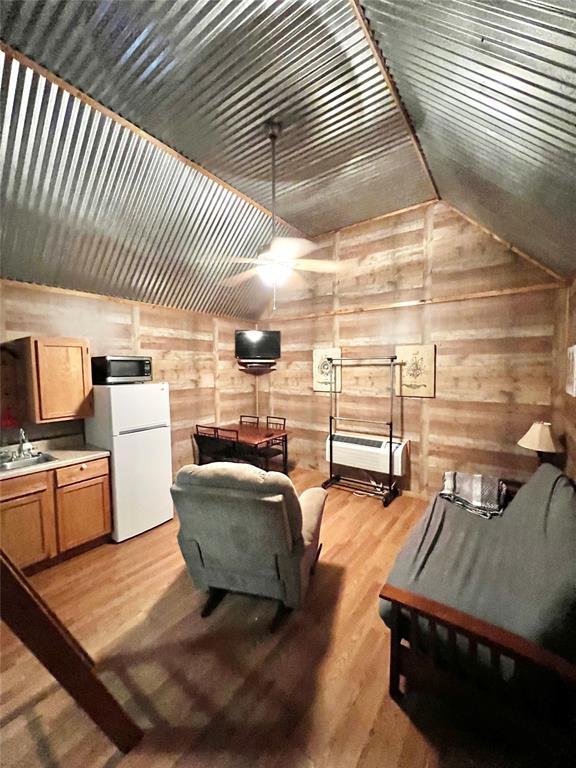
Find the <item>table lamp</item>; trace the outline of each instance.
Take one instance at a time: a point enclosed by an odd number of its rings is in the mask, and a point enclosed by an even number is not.
[[[544,454],[558,453],[562,453],[562,449],[555,437],[552,430],[551,424],[546,422],[534,422],[530,428],[521,438],[517,444],[522,447],[531,450],[536,451],[541,461],[544,461]]]

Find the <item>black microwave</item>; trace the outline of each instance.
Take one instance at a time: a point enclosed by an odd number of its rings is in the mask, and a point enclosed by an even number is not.
[[[147,382],[152,380],[152,362],[150,357],[130,356],[100,356],[91,358],[92,382],[98,385]]]

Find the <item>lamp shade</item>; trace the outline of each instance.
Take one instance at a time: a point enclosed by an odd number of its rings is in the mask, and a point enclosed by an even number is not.
[[[517,443],[520,446],[527,449],[544,453],[560,453],[562,450],[555,438],[550,423],[542,422],[534,422],[530,428]]]

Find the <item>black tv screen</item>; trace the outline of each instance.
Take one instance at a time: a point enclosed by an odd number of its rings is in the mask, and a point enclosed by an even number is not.
[[[281,354],[281,335],[280,331],[240,330],[235,330],[235,355],[237,359],[254,360],[275,360],[280,358]]]

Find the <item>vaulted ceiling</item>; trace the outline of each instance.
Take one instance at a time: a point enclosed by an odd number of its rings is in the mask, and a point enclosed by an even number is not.
[[[416,142],[382,73],[382,66],[362,27],[364,13],[393,76],[441,196],[491,230],[565,275],[576,271],[575,17],[568,4],[501,0],[367,0],[362,13],[350,0],[2,0],[2,40],[48,70],[46,79],[20,61],[4,58],[0,96],[2,115],[3,276],[218,313],[257,318],[268,298],[258,281],[226,289],[224,279],[242,269],[233,259],[254,255],[269,237],[269,149],[261,126],[269,117],[279,117],[285,126],[278,153],[279,185],[278,206],[284,234],[295,229],[312,236],[436,197]],[[72,94],[67,83],[93,98],[98,104]],[[100,104],[126,119],[131,126],[98,109]],[[143,131],[175,151],[150,142]]]
[[[495,233],[556,271],[570,276],[576,274],[576,0],[367,0],[363,1],[366,15],[384,54],[417,133],[441,196]]]

